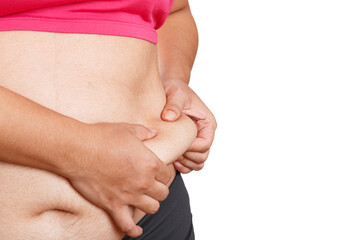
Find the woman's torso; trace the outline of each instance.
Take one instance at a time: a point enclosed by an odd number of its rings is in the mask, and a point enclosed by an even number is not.
[[[27,31],[5,31],[0,33],[0,85],[58,112],[89,124],[97,122],[124,122],[141,124],[158,129],[158,135],[152,140],[145,142],[148,147],[164,161],[168,163],[185,151],[196,135],[196,128],[191,119],[183,115],[178,121],[172,123],[161,121],[160,115],[166,101],[166,97],[158,71],[157,58],[157,45],[141,39],[105,35],[85,34],[73,34]],[[2,206],[0,213],[0,238],[15,239],[47,239],[120,239],[122,233],[116,230],[107,214],[84,199],[73,189],[67,180],[54,174],[36,169],[4,163],[0,161],[0,202]],[[136,209],[133,220],[139,221],[145,214]],[[169,164],[174,178],[175,172],[173,165]]]

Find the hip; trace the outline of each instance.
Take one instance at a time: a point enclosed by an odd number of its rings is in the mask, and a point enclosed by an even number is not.
[[[184,114],[178,121],[170,123],[161,120],[160,115],[166,101],[166,97],[157,68],[156,46],[143,40],[126,38],[116,38],[112,36],[97,36],[26,32],[0,33],[0,66],[0,85],[28,98],[52,110],[89,124],[97,122],[124,122],[141,124],[158,129],[158,134],[154,139],[144,142],[160,159],[167,163],[175,178],[175,169],[171,163],[184,152],[196,136],[196,125]],[[68,180],[52,173],[32,168],[5,163],[0,161],[0,205],[0,239],[7,239],[45,239],[119,239],[123,234],[116,229],[109,216],[102,210],[93,205],[74,190]],[[139,210],[135,210],[133,219],[137,222],[146,215]]]

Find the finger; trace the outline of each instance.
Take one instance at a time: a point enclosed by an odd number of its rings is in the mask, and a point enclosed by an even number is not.
[[[208,122],[200,122],[203,120],[200,120],[196,122],[196,124],[198,128],[198,133],[196,138],[188,149],[188,151],[205,153],[205,152],[209,150],[212,144],[215,134],[215,129],[213,125]]]
[[[164,185],[164,184],[157,181],[155,181],[155,182],[151,188],[147,191],[146,190],[145,194],[152,198],[156,200],[161,201],[165,200],[169,193],[169,189],[167,185]]]
[[[157,131],[155,129],[146,127],[142,125],[138,124],[132,124],[131,123],[130,128],[132,132],[139,140],[144,141],[152,138],[156,135]]]
[[[160,206],[160,202],[148,196],[144,195],[141,196],[138,196],[131,198],[131,205],[135,207],[148,214],[154,214],[159,210]]]
[[[184,157],[197,164],[199,164],[204,163],[207,159],[209,155],[210,151],[210,149],[204,153],[198,152],[193,152],[189,151],[183,154]]]
[[[169,94],[168,93],[166,104],[161,115],[163,120],[168,121],[174,121],[179,118],[181,113],[184,108],[185,103],[187,98],[182,94],[178,91],[174,91]]]
[[[193,142],[189,148],[188,147],[188,151],[194,152],[198,152],[203,153],[207,152],[210,148],[212,144],[212,139],[205,139],[198,137],[193,141]]]
[[[199,163],[199,164],[192,161],[184,157],[183,157],[176,162],[179,162],[180,163],[185,167],[191,170],[199,171],[200,170],[204,167],[204,163]]]
[[[180,172],[184,174],[190,173],[192,170],[184,166],[180,163],[178,162],[174,162],[174,165],[176,169]]]
[[[156,174],[155,179],[160,182],[166,185],[170,181],[171,177],[171,173],[170,170],[165,163],[160,160],[158,160],[159,164],[159,168]]]
[[[111,215],[115,223],[120,229],[122,231],[127,235],[130,237],[134,238],[140,236],[142,233],[142,228],[136,225],[132,218],[131,208],[128,206],[123,206],[112,212]]]

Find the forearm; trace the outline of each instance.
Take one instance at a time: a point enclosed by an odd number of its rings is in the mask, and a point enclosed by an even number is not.
[[[75,149],[81,142],[82,131],[86,124],[56,112],[32,101],[10,90],[0,86],[0,161],[46,170],[62,175],[73,159]]]
[[[163,26],[157,31],[159,36],[158,47],[158,59],[160,76],[163,82],[173,79],[180,79],[189,84],[190,79],[190,75],[195,59],[198,47],[198,33],[195,21],[191,13],[188,3],[186,6],[170,14],[167,18]]]

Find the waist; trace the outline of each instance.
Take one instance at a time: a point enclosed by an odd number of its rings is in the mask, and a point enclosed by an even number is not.
[[[55,111],[86,123],[105,122],[124,122],[141,124],[159,129],[158,137],[148,144],[161,159],[173,159],[181,155],[191,143],[196,135],[196,128],[190,119],[183,116],[181,121],[172,124],[161,121],[160,115],[166,101],[166,97],[158,71],[156,45],[144,40],[139,39],[100,35],[70,34],[23,31],[0,32],[0,85]],[[46,226],[64,234],[72,229],[75,233],[86,226],[92,226],[101,236],[118,236],[108,216],[79,195],[67,180],[48,172],[4,163],[0,162],[1,195],[0,201],[4,207],[0,212],[3,217],[9,216],[5,222],[0,221],[0,236],[4,233],[1,228],[15,231],[16,222],[31,219],[28,224],[20,225],[30,231],[39,232],[38,227]],[[137,210],[134,216],[138,222],[145,214]],[[44,232],[45,240],[50,238],[54,232]],[[170,163],[173,174],[172,180],[175,176],[175,170]],[[7,228],[5,224],[13,224]],[[38,235],[33,239],[40,239]]]

